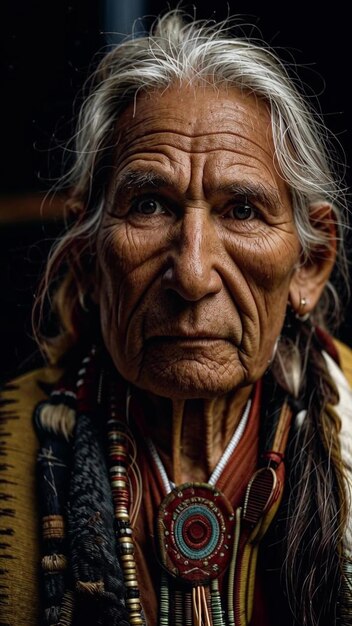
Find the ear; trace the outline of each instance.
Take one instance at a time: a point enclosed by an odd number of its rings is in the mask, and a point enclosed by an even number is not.
[[[322,243],[317,244],[310,254],[308,259],[296,268],[291,280],[289,292],[289,296],[292,307],[298,315],[304,315],[309,313],[314,309],[318,302],[334,266],[336,258],[336,225],[335,216],[331,205],[326,203],[314,203],[310,208],[310,220],[313,226],[322,236]]]

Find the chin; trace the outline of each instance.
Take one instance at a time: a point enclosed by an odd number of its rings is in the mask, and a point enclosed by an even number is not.
[[[177,363],[166,367],[161,370],[160,367],[150,368],[142,372],[140,378],[135,383],[135,385],[156,395],[170,398],[185,399],[209,399],[225,395],[244,384],[244,375],[241,367],[229,368],[224,372],[215,367],[205,369],[204,366],[185,367],[184,364]]]

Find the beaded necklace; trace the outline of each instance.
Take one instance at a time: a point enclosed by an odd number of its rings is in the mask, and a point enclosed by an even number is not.
[[[276,512],[282,497],[284,478],[283,454],[286,446],[292,412],[286,400],[278,413],[270,447],[263,454],[263,467],[257,470],[248,484],[243,505],[234,511],[230,503],[216,486],[216,482],[238,443],[247,423],[250,406],[249,401],[236,431],[208,483],[187,483],[175,486],[170,482],[153,442],[148,438],[146,443],[163,482],[166,495],[160,506],[156,522],[159,559],[162,569],[159,598],[159,626],[244,626],[249,623],[252,610],[256,561],[259,542],[265,533]],[[116,520],[118,552],[121,560],[127,591],[127,604],[130,609],[130,624],[144,624],[138,589],[133,539],[133,526],[129,513],[133,492],[136,499],[140,500],[140,490],[133,474],[136,456],[135,444],[127,423],[117,418],[118,402],[114,396],[114,386],[110,392],[110,415],[115,417],[108,420],[109,462]],[[219,579],[228,569],[228,580],[224,603],[220,595]],[[134,491],[128,478],[132,468]]]
[[[235,510],[216,486],[218,468],[210,483],[186,483],[167,490],[159,509],[157,527],[159,556],[162,569],[159,608],[159,626],[245,626],[250,622],[258,546],[280,503],[284,481],[284,467],[283,460],[292,414],[289,404],[285,399],[274,416],[260,467],[249,482],[243,504]],[[128,411],[123,408],[130,403],[126,385],[115,372],[107,374],[103,389],[103,378],[94,350],[80,365],[77,384],[62,383],[51,395],[49,402],[40,404],[36,412],[36,421],[39,434],[62,431],[58,441],[58,454],[66,462],[53,464],[45,454],[42,487],[48,491],[48,475],[54,472],[56,483],[60,479],[60,493],[53,498],[50,484],[43,515],[44,556],[42,562],[47,584],[46,623],[65,626],[74,623],[75,593],[92,595],[105,593],[106,583],[100,580],[89,582],[79,577],[79,562],[74,571],[77,581],[74,589],[65,573],[71,556],[66,541],[65,502],[70,465],[67,460],[70,453],[69,435],[82,420],[83,432],[89,427],[86,416],[96,412],[99,424],[105,417],[107,446],[107,461],[113,505],[114,527],[118,566],[122,570],[128,621],[131,626],[145,624],[138,585],[133,530],[142,498],[142,481],[136,461],[137,450],[128,422]],[[237,432],[224,455],[226,463],[244,429],[249,408],[247,408]],[[219,578],[227,570],[227,591],[220,597]],[[55,597],[56,604],[52,606],[53,576],[57,578]],[[43,463],[43,450],[48,450],[45,443],[39,455],[39,463]]]

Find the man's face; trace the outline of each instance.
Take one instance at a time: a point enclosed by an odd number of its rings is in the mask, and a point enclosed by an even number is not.
[[[265,372],[284,319],[290,284],[300,251],[288,190],[275,165],[269,113],[265,104],[234,89],[215,91],[211,86],[204,88],[176,88],[144,94],[122,114],[119,122],[115,161],[97,245],[98,265],[95,294],[100,307],[102,332],[105,344],[117,368],[123,376],[137,386],[166,397],[201,398],[217,396],[240,386],[250,385]]]

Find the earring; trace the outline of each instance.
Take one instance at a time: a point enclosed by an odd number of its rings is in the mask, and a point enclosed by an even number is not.
[[[299,321],[304,322],[308,320],[310,316],[310,312],[304,312],[305,308],[306,307],[308,303],[308,299],[304,297],[300,297],[300,305],[298,311],[297,311],[295,316]]]

